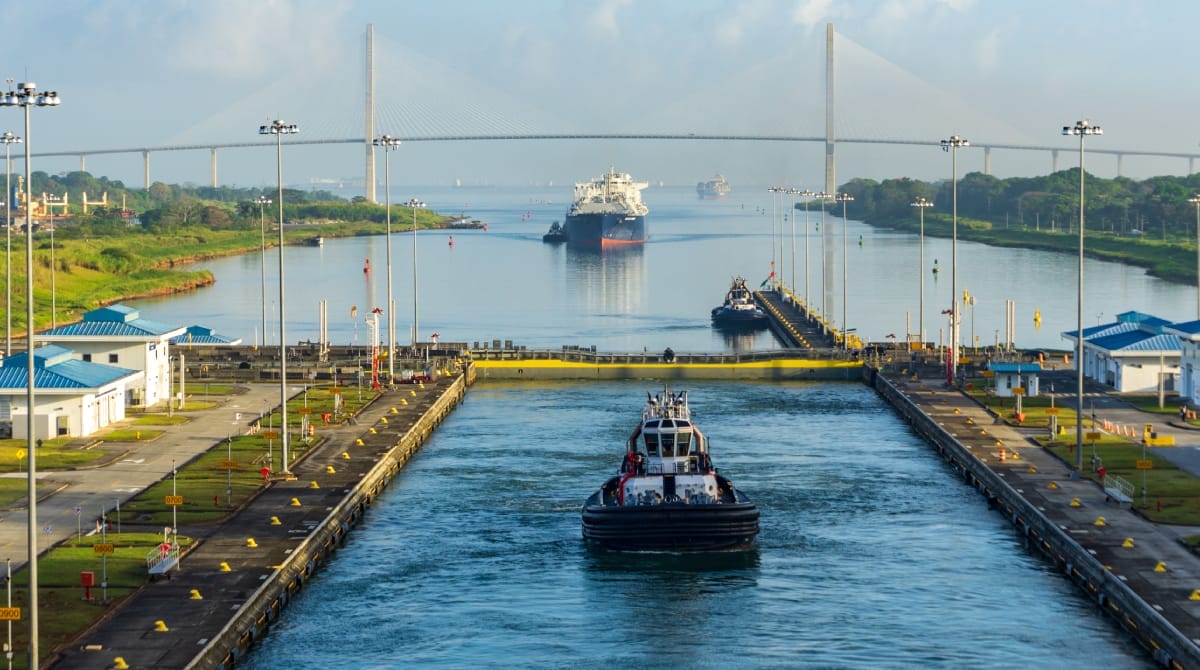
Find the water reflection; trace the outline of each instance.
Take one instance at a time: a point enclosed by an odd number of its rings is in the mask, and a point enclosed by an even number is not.
[[[722,324],[713,324],[713,330],[721,336],[727,350],[735,352],[746,352],[756,350],[756,344],[759,340],[759,334],[768,329],[766,325],[734,326]]]
[[[566,250],[566,279],[569,298],[589,312],[635,314],[641,313],[644,305],[645,250],[643,245],[628,245],[607,249],[568,246]]]

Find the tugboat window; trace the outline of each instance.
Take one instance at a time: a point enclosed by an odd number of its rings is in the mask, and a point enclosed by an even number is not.
[[[677,455],[681,457],[687,456],[689,452],[691,436],[691,432],[681,432],[677,434]]]
[[[662,457],[674,457],[674,451],[675,435],[672,433],[661,434]]]
[[[658,438],[658,434],[654,433],[644,433],[647,455],[658,457],[658,449],[659,443]]]

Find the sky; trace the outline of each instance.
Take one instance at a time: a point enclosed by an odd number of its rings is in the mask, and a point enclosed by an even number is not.
[[[1088,171],[1108,178],[1118,175],[1118,159],[1102,150],[1200,152],[1200,134],[1187,120],[1200,105],[1193,64],[1200,61],[1200,3],[1180,1],[786,0],[401,1],[331,0],[66,0],[44,3],[3,1],[0,16],[9,29],[0,48],[2,77],[60,93],[60,107],[31,109],[30,149],[35,153],[130,148],[130,153],[88,156],[86,170],[140,187],[144,180],[141,148],[263,141],[257,127],[274,118],[299,125],[302,140],[341,140],[365,136],[365,30],[373,25],[376,133],[404,137],[556,133],[652,133],[823,136],[825,131],[825,29],[835,25],[836,133],[847,138],[928,141],[930,146],[839,144],[836,177],[949,179],[952,166],[936,142],[957,133],[974,145],[958,152],[959,173],[983,170],[983,143],[1059,146],[1059,170],[1078,166],[1079,139],[1061,136],[1061,128],[1088,117],[1105,135],[1086,139]],[[692,184],[720,172],[734,184],[823,187],[824,147],[821,143],[588,140],[405,142],[389,158],[392,185],[524,185],[583,181],[612,167],[653,183]],[[367,157],[362,143],[283,147],[284,181],[293,187],[362,180]],[[276,154],[268,147],[226,148],[217,153],[218,184],[242,186],[274,185]],[[210,184],[211,152],[202,150],[150,153],[151,181]],[[999,177],[1045,175],[1054,166],[1049,152],[994,149],[990,172]],[[1120,174],[1134,178],[1189,172],[1187,159],[1125,156]],[[69,155],[33,158],[33,168],[56,174],[80,169],[80,158]],[[26,135],[20,109],[2,108],[0,129]]]

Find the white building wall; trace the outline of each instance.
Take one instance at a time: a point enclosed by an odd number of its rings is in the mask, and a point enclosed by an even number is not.
[[[53,394],[43,391],[35,394],[35,439],[48,439],[61,436],[86,437],[125,418],[125,401],[126,379],[100,387],[97,392]],[[25,395],[21,394],[8,396],[11,408],[13,438],[27,439],[27,417]],[[64,417],[67,432],[59,436],[58,427]],[[139,375],[128,379],[135,384],[142,383]]]
[[[130,341],[106,341],[90,338],[63,338],[46,341],[72,350],[76,359],[87,360],[89,355],[91,362],[144,371],[144,376],[139,384],[129,386],[140,390],[137,394],[145,407],[151,407],[167,399],[170,392],[169,338],[154,342],[142,340]]]

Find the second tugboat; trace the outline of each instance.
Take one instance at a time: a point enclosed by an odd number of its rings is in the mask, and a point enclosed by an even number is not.
[[[566,231],[558,221],[554,221],[547,232],[543,236],[542,241],[546,243],[560,243],[567,242]]]
[[[741,277],[735,277],[726,295],[723,304],[712,309],[711,316],[714,326],[730,328],[755,328],[767,325],[767,314],[754,301],[752,292],[746,285],[746,280]]]
[[[753,544],[759,531],[759,511],[728,479],[718,474],[709,456],[707,439],[692,422],[686,391],[674,394],[664,389],[664,394],[646,399],[641,422],[629,438],[620,471],[585,501],[582,510],[582,534],[586,541],[604,548],[619,550],[711,550],[747,548]]]

